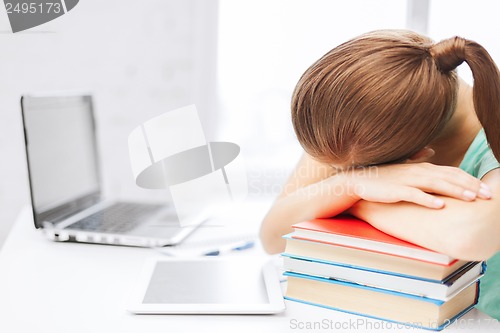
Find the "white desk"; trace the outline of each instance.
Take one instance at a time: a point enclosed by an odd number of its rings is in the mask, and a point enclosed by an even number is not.
[[[87,333],[102,332],[146,332],[241,332],[313,332],[302,327],[306,325],[324,324],[317,332],[350,331],[357,327],[360,332],[429,332],[424,330],[398,328],[393,324],[287,301],[287,312],[277,315],[195,315],[133,315],[124,310],[129,290],[133,286],[145,259],[157,255],[153,250],[147,249],[68,243],[55,243],[48,240],[38,231],[34,229],[29,208],[25,208],[20,214],[0,254],[0,332],[10,333],[17,332],[83,332]],[[447,329],[443,332],[498,332],[500,325],[475,309]],[[258,248],[253,250],[255,255],[262,255]]]

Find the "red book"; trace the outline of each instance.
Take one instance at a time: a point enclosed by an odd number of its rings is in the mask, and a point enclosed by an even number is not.
[[[334,218],[320,219],[316,219],[299,223],[292,226],[295,231],[291,236],[293,238],[336,245],[403,257],[444,265],[448,265],[456,261],[456,259],[444,254],[433,251],[384,233],[366,222],[351,216],[338,216]]]

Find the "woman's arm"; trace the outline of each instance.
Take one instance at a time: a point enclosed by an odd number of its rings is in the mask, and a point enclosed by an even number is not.
[[[489,200],[478,200],[467,202],[447,197],[441,197],[446,203],[444,208],[439,210],[430,209],[410,203],[403,202],[390,205],[386,204],[364,201],[359,201],[349,209],[350,213],[368,222],[377,228],[387,233],[428,248],[451,255],[457,258],[468,260],[485,260],[500,250],[500,169],[495,169],[484,176],[482,181],[490,187],[493,197]]]
[[[270,253],[278,253],[284,250],[285,242],[281,237],[292,231],[291,225],[299,222],[321,216],[331,216],[336,215],[350,207],[359,199],[352,196],[347,195],[345,178],[338,176],[332,167],[321,163],[304,154],[293,173],[284,186],[282,192],[268,213],[261,225],[260,237],[265,250]]]
[[[456,168],[438,166],[427,163],[404,164],[360,169],[351,169],[347,171],[338,172],[331,166],[319,162],[305,154],[295,169],[293,174],[285,185],[281,194],[271,208],[261,225],[260,236],[264,249],[271,254],[284,251],[285,242],[281,237],[292,231],[291,225],[302,221],[317,218],[334,216],[348,209],[361,199],[374,202],[394,203],[401,201],[410,202],[430,208],[439,209],[444,205],[444,201],[429,193],[436,193],[464,200],[474,200],[462,194],[466,192],[473,192],[475,197],[480,189],[480,181]]]

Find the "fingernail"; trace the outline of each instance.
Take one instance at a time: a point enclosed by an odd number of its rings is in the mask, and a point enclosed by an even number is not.
[[[474,200],[476,198],[476,194],[474,192],[467,190],[466,189],[463,193],[464,198],[468,199],[469,200]]]
[[[486,190],[490,192],[491,192],[491,191],[490,187],[486,184],[482,182],[481,181],[480,186],[481,188]]]
[[[489,199],[492,197],[492,193],[488,190],[487,190],[484,188],[480,188],[479,191],[479,195],[480,193],[481,197]]]
[[[436,198],[436,199],[433,200],[433,203],[434,207],[438,208],[442,208],[444,206],[445,202],[441,199]]]

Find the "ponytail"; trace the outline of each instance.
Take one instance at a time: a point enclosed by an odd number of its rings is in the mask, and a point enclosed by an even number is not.
[[[429,49],[430,54],[435,61],[438,68],[443,74],[447,75],[459,65],[465,61],[471,69],[474,81],[473,88],[473,102],[476,114],[485,132],[489,144],[497,160],[500,160],[500,73],[496,65],[489,54],[482,46],[475,42],[458,37],[454,37],[432,45]]]

